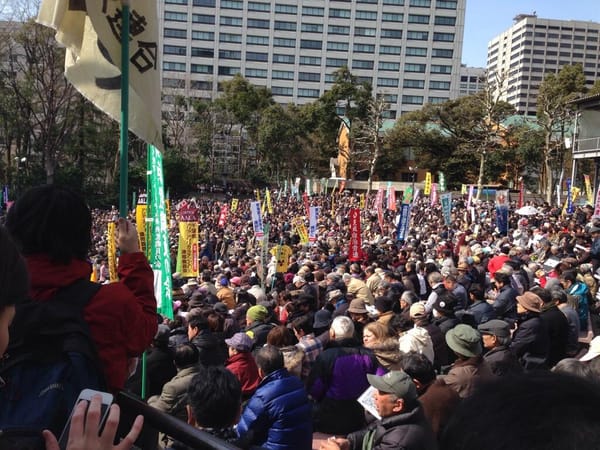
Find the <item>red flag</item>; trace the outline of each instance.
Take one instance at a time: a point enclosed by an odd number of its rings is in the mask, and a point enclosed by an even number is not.
[[[224,204],[221,209],[218,222],[218,227],[220,228],[224,228],[227,220],[228,210],[228,205]]]
[[[519,186],[519,191],[518,208],[520,208],[523,206],[524,200],[524,184],[523,180],[521,180]]]
[[[302,196],[303,197],[303,201],[305,208],[307,218],[310,214],[309,205],[309,201],[308,197],[307,192],[304,192]]]
[[[359,209],[354,208],[349,211],[350,239],[349,251],[348,255],[350,261],[357,261],[362,260],[361,235],[360,213]]]

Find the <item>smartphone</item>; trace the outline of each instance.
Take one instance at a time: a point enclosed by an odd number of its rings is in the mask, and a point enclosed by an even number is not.
[[[59,446],[61,450],[65,450],[67,446],[72,416],[76,406],[81,401],[88,401],[88,406],[93,396],[98,395],[102,396],[101,409],[101,417],[99,425],[99,432],[101,431],[108,415],[110,407],[113,401],[113,395],[109,393],[89,389],[85,389],[81,391],[74,405],[70,415],[62,432],[59,441]]]

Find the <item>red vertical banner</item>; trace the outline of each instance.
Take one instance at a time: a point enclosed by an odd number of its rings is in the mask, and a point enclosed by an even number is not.
[[[396,200],[395,189],[392,185],[389,190],[388,201],[388,206],[387,204],[388,209],[392,211],[396,211]]]
[[[430,200],[430,205],[433,206],[437,204],[438,200],[438,184],[436,183],[432,183],[431,189]]]
[[[306,212],[306,213],[307,218],[310,214],[309,200],[308,197],[307,192],[304,192],[302,196],[304,205]]]
[[[225,204],[221,207],[221,209],[218,222],[218,227],[220,228],[224,228],[227,221],[228,211],[228,206],[229,205]]]
[[[379,187],[377,195],[375,201],[378,220],[378,222],[382,235],[383,233],[383,227],[384,223],[383,218],[383,205],[384,187]]]
[[[519,208],[523,207],[524,201],[524,183],[522,179],[519,184],[519,189],[518,208]]]
[[[354,208],[349,211],[350,238],[350,242],[348,256],[350,261],[358,261],[362,259],[362,255],[360,213],[360,209]]]

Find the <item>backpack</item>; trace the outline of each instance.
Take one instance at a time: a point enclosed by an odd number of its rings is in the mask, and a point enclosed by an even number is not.
[[[82,279],[58,291],[53,298],[43,302],[28,300],[16,306],[16,314],[10,329],[10,342],[6,356],[0,366],[0,431],[18,428],[28,428],[34,430],[48,429],[58,436],[62,430],[72,408],[81,390],[87,388],[105,391],[105,383],[95,346],[83,316],[83,309],[100,288],[99,284]]]

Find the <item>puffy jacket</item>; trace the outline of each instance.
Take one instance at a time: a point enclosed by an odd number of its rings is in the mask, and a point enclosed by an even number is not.
[[[240,382],[242,391],[243,398],[249,398],[255,391],[259,384],[260,380],[257,367],[254,358],[250,352],[239,352],[228,359],[226,363],[226,369],[233,373]]]
[[[516,318],[516,297],[518,294],[516,290],[509,286],[503,286],[497,295],[492,306],[497,316],[497,318],[505,320],[514,321]]]
[[[312,446],[312,412],[310,403],[302,382],[296,377],[290,375],[286,369],[280,369],[266,376],[261,382],[255,393],[250,399],[243,412],[237,427],[237,431],[242,440],[269,450],[310,450]]]
[[[589,289],[585,283],[577,281],[568,289],[568,294],[576,297],[578,301],[578,307],[577,309],[580,321],[580,325],[581,331],[587,331],[588,325],[589,306],[588,303],[588,293]]]
[[[199,363],[205,366],[216,366],[223,365],[227,358],[227,349],[223,340],[220,340],[208,330],[202,330],[192,339],[191,343],[196,346],[199,352]]]
[[[122,389],[129,374],[128,364],[130,359],[141,355],[145,349],[149,347],[157,330],[156,300],[154,296],[154,274],[142,252],[120,255],[118,269],[119,282],[103,285],[90,301],[84,309],[84,319],[88,323],[91,335],[96,346],[109,390],[114,391]],[[53,263],[47,256],[39,254],[25,257],[31,279],[31,299],[38,301],[48,301],[58,289],[68,286],[78,280],[90,278],[92,267],[87,261],[74,259],[68,264],[64,265]]]
[[[171,381],[167,382],[163,387],[160,396],[154,396],[149,398],[148,403],[151,406],[183,420],[187,419],[186,407],[187,399],[187,391],[193,376],[197,374],[199,370],[199,366],[195,365],[180,370]]]

